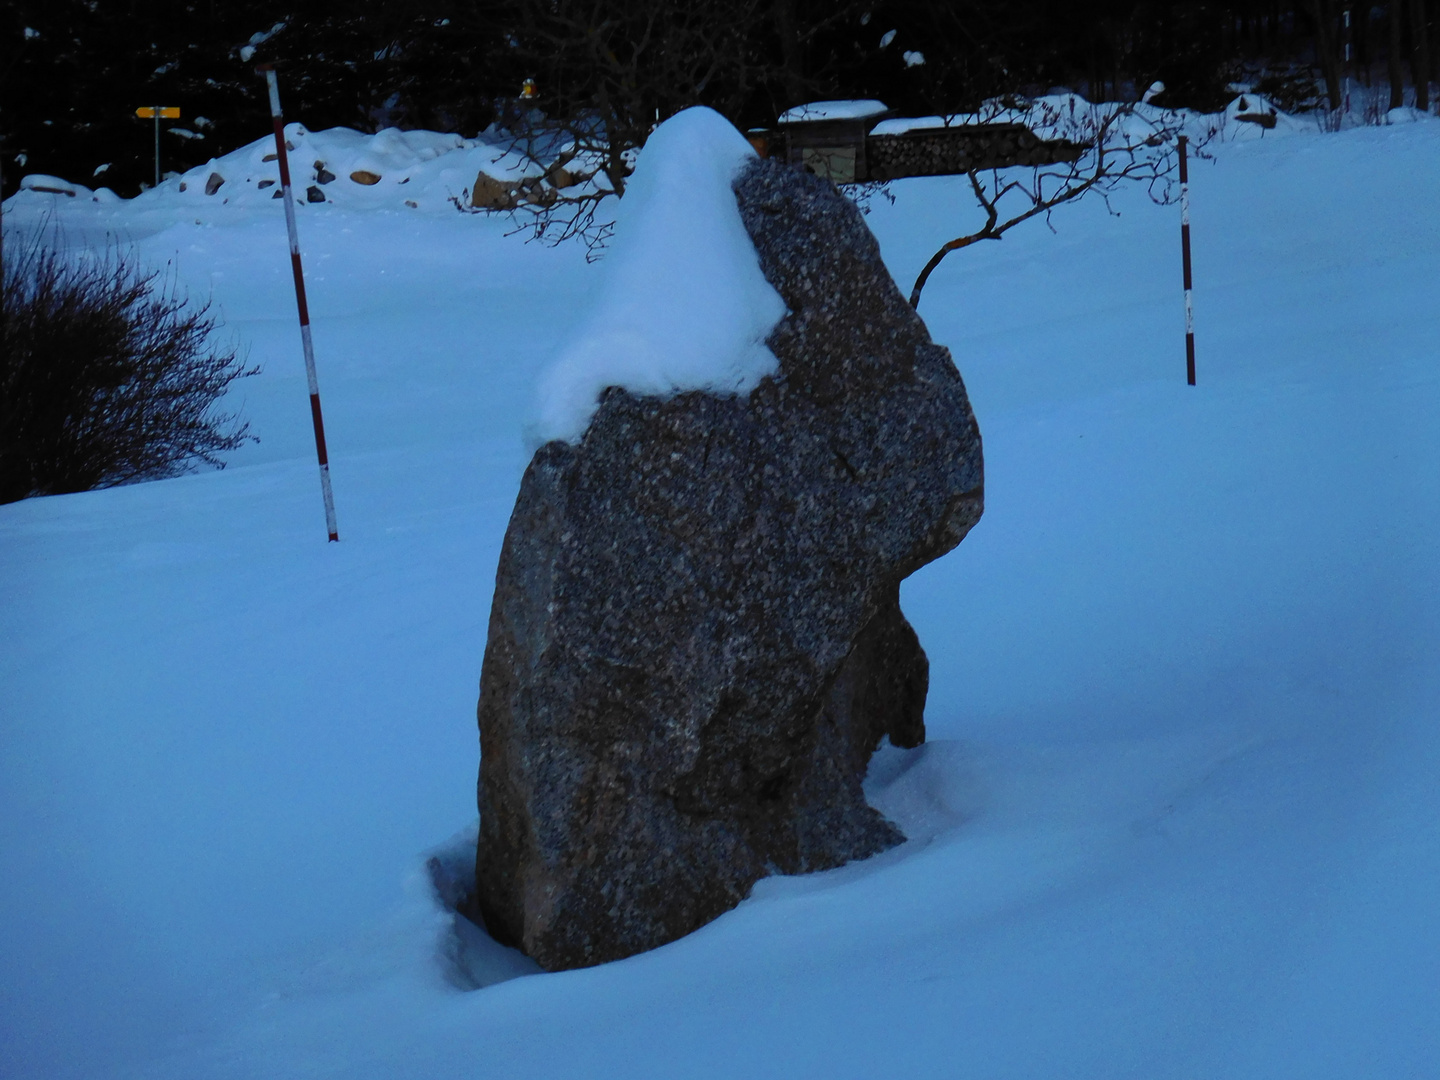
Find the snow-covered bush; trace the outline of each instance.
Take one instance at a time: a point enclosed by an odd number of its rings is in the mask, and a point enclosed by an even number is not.
[[[140,268],[119,249],[83,256],[61,254],[39,237],[18,244],[8,237],[0,314],[0,503],[35,495],[67,493],[180,474],[200,464],[224,467],[217,455],[252,440],[246,424],[211,408],[233,380],[253,373],[233,349],[211,346],[215,322],[207,304],[193,306],[164,273]]]

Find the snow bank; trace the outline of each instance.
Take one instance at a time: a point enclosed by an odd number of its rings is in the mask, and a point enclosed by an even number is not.
[[[1307,122],[1282,111],[1266,97],[1252,93],[1244,93],[1232,100],[1221,115],[1218,131],[1221,137],[1233,141],[1263,138],[1316,131],[1314,121]]]
[[[81,196],[90,197],[91,191],[81,185],[73,184],[60,178],[46,174],[30,174],[23,177],[20,184],[20,189],[37,193],[63,196],[72,198]]]
[[[883,136],[972,124],[995,123],[1022,123],[1043,139],[1066,139],[1078,142],[1090,142],[1094,133],[1120,106],[1113,103],[1092,103],[1075,93],[1058,93],[1006,104],[997,99],[984,104],[975,112],[887,119],[877,124],[869,134]],[[1143,101],[1134,106],[1132,113],[1110,129],[1115,142],[1130,143],[1137,135],[1142,141],[1161,128],[1182,131],[1199,143],[1217,138],[1229,141],[1271,137],[1317,130],[1314,124],[1281,111],[1265,97],[1248,92],[1235,98],[1224,111],[1213,114],[1168,109]]]
[[[305,207],[325,203],[356,209],[453,209],[455,200],[466,200],[480,172],[505,182],[514,182],[541,175],[545,167],[515,149],[507,137],[467,139],[457,134],[388,128],[371,135],[344,127],[311,132],[301,123],[290,123],[285,128],[292,181],[298,205]],[[221,208],[266,206],[279,197],[279,171],[273,136],[267,135],[231,152],[174,176],[136,198],[136,206],[213,212]],[[107,188],[97,191],[51,176],[32,174],[22,179],[18,200],[63,198],[106,203],[119,201]]]
[[[763,341],[786,310],[783,302],[761,273],[754,247],[742,223],[731,185],[740,168],[756,154],[739,131],[715,111],[698,106],[674,115],[651,135],[619,209],[613,247],[607,255],[593,308],[540,382],[536,414],[529,433],[534,446],[558,439],[576,443],[583,436],[605,387],[620,386],[640,395],[668,395],[691,389],[745,395],[778,365]]]
[[[1386,111],[1385,124],[1391,125],[1416,122],[1422,120],[1429,119],[1429,113],[1412,107],[1399,107]]]
[[[403,132],[392,127],[371,135],[341,127],[313,133],[297,122],[286,126],[292,181],[300,204],[322,201],[357,208],[395,207],[430,208],[449,207],[454,199],[463,198],[482,171],[502,179],[517,179],[526,172],[523,161],[504,146],[423,130]],[[277,197],[279,176],[273,138],[262,138],[232,153],[192,169],[156,190],[154,198],[200,206],[219,204],[253,205]],[[533,163],[528,171],[538,174],[541,169]]]

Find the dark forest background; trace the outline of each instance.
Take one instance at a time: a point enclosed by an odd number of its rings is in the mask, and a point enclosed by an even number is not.
[[[287,116],[314,129],[342,125],[372,131],[390,125],[474,133],[515,116],[522,81],[534,79],[540,108],[555,116],[604,115],[639,129],[694,103],[711,105],[743,127],[767,125],[787,106],[827,97],[878,97],[905,115],[960,110],[1006,92],[1031,96],[1062,86],[1097,100],[1133,100],[1156,79],[1167,85],[1160,103],[1212,110],[1233,97],[1232,83],[1250,84],[1290,110],[1337,103],[1348,31],[1356,80],[1412,86],[1425,105],[1436,33],[1431,0],[1347,8],[1336,1],[1191,3],[958,0],[954,2],[786,0],[381,0],[8,0],[0,19],[0,132],[7,195],[25,172],[44,172],[133,196],[153,172],[153,128],[133,114],[139,105],[177,105],[184,113],[162,135],[163,169],[182,171],[265,135],[270,121],[256,62],[279,64]]]

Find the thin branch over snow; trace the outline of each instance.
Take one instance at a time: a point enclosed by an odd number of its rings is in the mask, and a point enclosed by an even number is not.
[[[1015,226],[1038,216],[1047,218],[1059,206],[1094,193],[1109,203],[1109,195],[1123,185],[1142,184],[1156,203],[1167,204],[1174,200],[1173,179],[1177,163],[1176,146],[1186,115],[1146,104],[1091,104],[1074,95],[1026,103],[1003,99],[988,103],[978,116],[965,118],[967,122],[1022,122],[1044,138],[1065,140],[1087,148],[1077,160],[1044,166],[976,169],[967,174],[976,203],[986,217],[983,227],[944,243],[922,269],[913,286],[909,301],[916,308],[929,277],[949,253],[984,240],[997,240]],[[1217,133],[1214,127],[1191,133],[1197,150]]]

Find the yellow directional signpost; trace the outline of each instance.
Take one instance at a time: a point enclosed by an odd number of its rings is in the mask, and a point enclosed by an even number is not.
[[[181,115],[180,107],[151,106],[137,108],[136,116],[143,119],[154,119],[155,167],[155,186],[158,187],[160,182],[160,119],[179,119]]]

